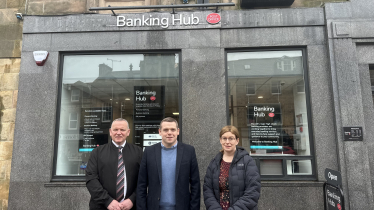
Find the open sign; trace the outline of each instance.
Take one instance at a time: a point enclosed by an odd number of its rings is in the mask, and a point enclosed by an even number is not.
[[[208,15],[206,19],[208,23],[212,24],[216,24],[220,22],[221,18],[219,14],[215,13],[212,13]]]

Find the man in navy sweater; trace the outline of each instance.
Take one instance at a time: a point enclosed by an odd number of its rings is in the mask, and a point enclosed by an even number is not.
[[[196,210],[200,209],[200,182],[198,166],[194,147],[177,141],[179,133],[178,122],[174,119],[169,117],[162,120],[159,129],[159,133],[162,138],[162,142],[146,148],[142,159],[139,171],[137,190],[137,210]]]

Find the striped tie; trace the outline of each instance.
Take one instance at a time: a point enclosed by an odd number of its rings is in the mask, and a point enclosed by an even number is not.
[[[124,197],[124,165],[122,156],[122,152],[121,151],[123,147],[118,147],[119,151],[118,156],[118,166],[116,188],[116,200],[119,202],[121,202]]]

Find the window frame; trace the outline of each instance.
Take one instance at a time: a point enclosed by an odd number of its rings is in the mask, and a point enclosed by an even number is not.
[[[57,169],[57,160],[59,144],[59,134],[61,107],[62,91],[63,73],[64,57],[67,56],[92,55],[107,55],[144,54],[178,54],[179,69],[178,76],[179,89],[178,94],[178,110],[179,108],[178,122],[180,131],[180,135],[178,137],[178,141],[183,142],[182,133],[182,119],[183,115],[182,104],[182,54],[181,50],[146,50],[142,51],[59,51],[59,65],[57,70],[58,72],[58,91],[56,111],[55,132],[54,142],[53,157],[53,164],[51,174],[51,182],[85,182],[85,176],[74,176],[60,175],[56,175]],[[133,131],[133,125],[130,125],[130,127]]]
[[[108,123],[109,122],[110,124],[111,120],[109,120],[113,118],[112,114],[113,115],[112,105],[112,101],[110,102],[103,102],[102,105],[102,110],[105,110],[105,114],[103,111],[102,114],[102,119],[101,117],[102,121],[100,122],[104,123]],[[108,117],[110,117],[110,118],[108,121]],[[108,106],[109,105],[111,106]]]
[[[79,102],[80,100],[80,90],[76,89],[71,89],[71,102]],[[73,94],[74,92],[77,93],[79,94]],[[75,99],[75,97],[78,97],[78,99]]]
[[[69,121],[68,130],[78,130],[79,124],[79,116],[77,112],[73,112],[69,113]],[[76,122],[76,127],[74,128],[71,127],[71,122]],[[76,116],[76,120],[71,120],[71,117],[74,113]]]
[[[230,100],[233,100],[232,96],[229,95],[229,91],[228,64],[228,53],[247,52],[252,52],[275,51],[291,51],[300,50],[302,54],[303,61],[302,62],[304,72],[303,76],[304,78],[307,115],[308,127],[309,137],[310,155],[296,156],[285,156],[277,155],[265,156],[255,155],[251,156],[255,161],[257,166],[260,173],[261,174],[260,167],[260,160],[266,160],[270,159],[275,160],[282,160],[282,175],[261,175],[261,176],[261,180],[276,181],[306,181],[308,180],[313,181],[317,180],[315,154],[314,139],[312,123],[312,118],[310,102],[310,93],[308,72],[308,67],[307,63],[308,59],[306,52],[306,47],[300,46],[296,46],[294,47],[285,47],[277,48],[273,47],[253,48],[229,48],[225,49],[225,69],[226,101],[226,114],[227,124],[231,126],[230,109]],[[311,160],[312,171],[312,175],[287,175],[287,160]]]

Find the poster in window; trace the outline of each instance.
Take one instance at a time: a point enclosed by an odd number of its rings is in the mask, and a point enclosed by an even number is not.
[[[134,139],[135,145],[137,145],[144,148],[148,146],[152,146],[154,144],[161,142],[161,136],[160,136],[158,131],[159,127],[159,122],[154,122],[156,123],[134,123]]]
[[[108,143],[110,123],[106,123],[104,119],[105,117],[106,110],[101,107],[99,108],[86,108],[82,109],[81,117],[82,121],[82,125],[80,131],[82,133],[83,133],[82,137],[79,141],[79,152],[91,152],[95,148],[101,145]]]
[[[144,121],[148,122],[153,121],[161,121],[164,117],[164,110],[165,90],[165,86],[134,86],[134,122],[139,121]]]
[[[134,141],[137,146],[143,147],[150,146],[159,142],[161,142],[161,138],[158,133],[159,123],[164,118],[165,114],[165,86],[134,86]]]
[[[276,147],[281,145],[282,116],[281,109],[281,105],[278,103],[265,103],[261,104],[247,104],[247,125],[249,128],[249,133],[251,148],[256,149],[268,149]]]

